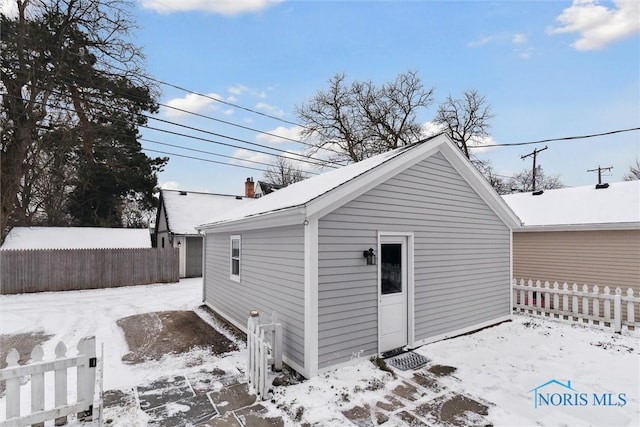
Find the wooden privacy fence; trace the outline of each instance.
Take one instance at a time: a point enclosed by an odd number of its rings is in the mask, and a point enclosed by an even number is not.
[[[44,352],[41,345],[36,345],[31,352],[31,363],[24,365],[18,365],[19,355],[16,349],[11,349],[8,353],[6,359],[8,366],[0,371],[0,380],[6,381],[6,420],[0,420],[0,427],[10,427],[31,425],[43,426],[45,421],[55,419],[55,426],[67,424],[67,415],[77,413],[79,419],[89,420],[93,417],[97,362],[95,337],[87,337],[80,340],[78,344],[78,356],[66,356],[67,349],[63,342],[59,342],[55,349],[55,359],[50,361],[43,361]],[[31,410],[30,414],[21,415],[21,377],[30,377],[30,394]],[[76,368],[77,399],[75,403],[68,403],[68,368]],[[45,390],[54,390],[54,407],[50,409],[45,409]],[[45,373],[54,372],[53,387],[45,385]]]
[[[247,345],[248,349],[247,372],[248,381],[258,396],[263,400],[265,399],[270,385],[269,376],[270,367],[272,367],[277,371],[282,370],[282,325],[276,322],[276,313],[273,312],[270,323],[264,324],[260,324],[259,316],[257,312],[252,312],[248,320],[247,329]]]
[[[0,250],[0,295],[34,292],[75,290],[104,288],[155,283],[177,282],[179,278],[179,250],[175,248],[141,248],[137,249],[95,249],[31,250]]]
[[[590,288],[585,284],[581,286],[577,284],[570,285],[565,282],[561,285],[556,282],[551,284],[546,280],[543,285],[539,280],[535,282],[514,279],[512,284],[513,300],[513,308],[517,311],[579,322],[599,325],[612,328],[614,332],[640,328],[640,296],[634,296],[634,290],[630,288],[625,291],[618,287],[613,290],[608,286],[600,287],[596,285]]]

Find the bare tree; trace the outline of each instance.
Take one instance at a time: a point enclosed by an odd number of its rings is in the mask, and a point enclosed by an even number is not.
[[[463,152],[467,158],[470,158],[469,147],[477,143],[480,138],[489,136],[490,120],[494,116],[491,112],[491,108],[485,97],[480,95],[476,90],[466,90],[461,99],[453,99],[450,94],[445,101],[439,106],[435,122],[436,123],[443,126],[444,130]]]
[[[509,183],[495,172],[495,170],[489,160],[482,160],[475,158],[470,162],[475,166],[497,193],[501,195],[508,194],[511,192]]]
[[[528,192],[533,191],[533,175],[532,170],[527,169],[514,175],[509,182],[509,185],[511,192]],[[562,188],[565,187],[560,180],[559,175],[551,176],[545,174],[541,166],[536,166],[536,190],[544,190]]]
[[[631,165],[629,168],[629,172],[623,176],[623,180],[625,181],[640,180],[640,159],[636,159],[635,161],[635,165]]]
[[[264,172],[263,177],[264,181],[277,186],[286,186],[303,180],[309,177],[302,170],[293,165],[293,163],[285,157],[279,156],[268,169]]]
[[[329,88],[319,92],[306,104],[296,108],[299,119],[303,123],[302,137],[315,144],[310,153],[315,153],[322,149],[331,150],[330,161],[356,162],[372,156],[422,139],[423,131],[416,118],[417,111],[432,104],[433,88],[429,89],[425,88],[416,72],[410,71],[398,75],[394,81],[385,83],[380,88],[370,81],[348,83],[345,74],[337,74],[329,80]]]

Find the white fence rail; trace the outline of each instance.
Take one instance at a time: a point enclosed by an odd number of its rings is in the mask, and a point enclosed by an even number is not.
[[[252,313],[248,320],[247,329],[247,344],[248,350],[247,371],[248,381],[258,396],[263,400],[266,398],[269,389],[270,367],[277,371],[282,370],[282,325],[276,321],[278,316],[273,312],[270,323],[260,324],[260,319],[256,311]]]
[[[36,345],[31,352],[31,363],[24,365],[17,365],[20,358],[18,351],[14,348],[9,351],[6,358],[8,366],[0,371],[0,380],[6,381],[6,420],[0,421],[0,427],[12,427],[30,425],[44,425],[45,421],[54,419],[57,426],[67,424],[67,415],[77,413],[79,419],[92,419],[95,388],[96,371],[95,367],[97,363],[95,337],[87,337],[80,340],[77,346],[78,356],[66,356],[67,348],[63,342],[59,342],[55,349],[55,359],[50,361],[43,361],[44,353],[41,345]],[[30,377],[31,401],[31,413],[21,416],[20,383],[21,377]],[[54,371],[55,408],[45,410],[45,373]],[[77,403],[68,403],[68,368],[77,368]]]
[[[625,291],[618,287],[613,290],[608,286],[601,288],[596,285],[590,288],[585,284],[581,286],[577,284],[570,285],[566,283],[562,284],[528,280],[528,281],[513,279],[512,287],[513,297],[513,307],[515,311],[523,312],[585,323],[594,324],[612,328],[614,332],[620,332],[631,329],[637,330],[640,326],[640,320],[636,314],[640,309],[640,296],[634,296],[634,290],[630,288]]]

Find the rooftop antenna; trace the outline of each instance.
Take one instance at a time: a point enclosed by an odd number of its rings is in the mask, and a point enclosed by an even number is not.
[[[598,184],[594,187],[597,189],[601,189],[608,188],[610,184],[606,183],[602,184],[602,171],[609,171],[613,169],[613,166],[607,167],[601,167],[599,164],[597,169],[591,169],[586,171],[589,172],[598,172]]]
[[[536,161],[538,153],[547,149],[548,149],[548,146],[543,147],[545,148],[539,149],[534,149],[531,153],[524,155],[521,156],[522,161],[523,160],[528,157],[533,156],[533,160],[532,181],[532,192],[536,194]]]

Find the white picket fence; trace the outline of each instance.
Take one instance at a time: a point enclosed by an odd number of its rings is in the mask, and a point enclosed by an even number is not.
[[[8,353],[6,359],[8,366],[0,371],[0,380],[6,381],[6,420],[0,421],[0,427],[11,427],[31,425],[44,425],[45,421],[55,419],[55,426],[64,425],[67,421],[67,415],[77,413],[79,419],[91,420],[93,416],[93,408],[95,388],[97,358],[95,337],[80,338],[77,346],[78,356],[66,356],[67,348],[63,342],[59,342],[55,348],[55,360],[43,361],[44,353],[42,345],[36,345],[32,350],[30,363],[25,365],[18,365],[20,355],[14,347]],[[21,415],[21,390],[20,379],[25,376],[30,377],[31,401],[31,414]],[[45,410],[45,373],[54,371],[55,408]],[[68,368],[77,368],[77,398],[75,403],[68,403]]]
[[[247,327],[247,345],[248,349],[247,372],[248,382],[258,396],[263,400],[266,398],[270,383],[270,367],[277,371],[282,370],[282,325],[277,322],[277,314],[273,312],[269,323],[261,324],[257,312],[253,312],[248,320]]]
[[[640,319],[636,319],[636,312],[640,310],[640,296],[634,296],[634,290],[630,288],[625,292],[617,286],[612,293],[609,285],[602,288],[596,285],[590,288],[585,284],[581,286],[577,284],[570,285],[566,283],[562,284],[528,280],[528,281],[513,279],[512,287],[513,297],[513,307],[515,311],[603,326],[612,328],[616,332],[640,329]]]

